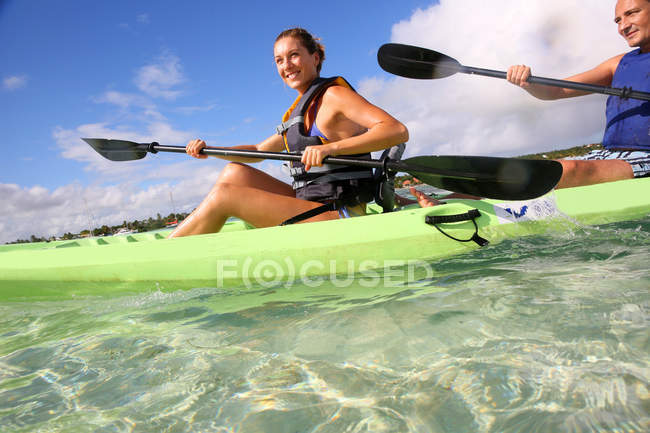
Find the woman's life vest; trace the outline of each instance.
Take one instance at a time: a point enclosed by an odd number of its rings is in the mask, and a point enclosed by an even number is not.
[[[367,203],[373,200],[375,194],[376,184],[372,169],[358,167],[324,164],[320,167],[313,167],[307,172],[301,162],[291,162],[289,169],[290,173],[293,178],[293,187],[296,192],[296,197],[305,200],[321,202],[336,202],[343,205],[354,206],[360,203]],[[301,153],[306,147],[325,144],[327,140],[321,136],[308,134],[305,127],[305,116],[312,103],[320,98],[328,87],[334,85],[341,85],[354,90],[348,82],[341,77],[319,78],[315,79],[305,93],[295,101],[291,108],[285,113],[282,124],[275,129],[278,134],[283,135],[287,151],[291,153]],[[370,159],[370,153],[351,155]],[[315,117],[311,120],[315,123]]]

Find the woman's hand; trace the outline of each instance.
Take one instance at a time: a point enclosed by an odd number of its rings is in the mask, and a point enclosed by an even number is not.
[[[327,144],[323,145],[311,146],[306,147],[302,155],[301,161],[305,166],[305,170],[308,171],[313,166],[319,167],[323,165],[323,159],[328,156],[332,156],[335,155],[334,150],[334,146],[331,144]]]
[[[190,141],[186,146],[186,153],[191,156],[200,159],[204,159],[208,157],[207,155],[200,153],[201,150],[207,147],[206,143],[200,139],[196,139]]]
[[[531,74],[531,67],[524,65],[513,65],[508,68],[507,73],[507,80],[512,83],[521,87],[524,88],[528,87],[531,84],[527,81]]]

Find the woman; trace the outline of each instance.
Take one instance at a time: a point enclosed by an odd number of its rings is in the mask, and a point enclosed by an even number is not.
[[[237,149],[266,151],[303,151],[301,162],[290,167],[295,184],[289,185],[243,163],[260,161],[260,159],[227,157],[232,162],[225,167],[209,194],[184,222],[176,228],[170,237],[185,236],[219,231],[229,217],[237,217],[257,227],[265,227],[277,225],[297,215],[307,212],[318,213],[303,220],[308,222],[335,219],[365,212],[365,203],[371,199],[368,193],[372,181],[366,172],[347,167],[323,165],[323,159],[328,156],[347,155],[366,155],[371,152],[385,149],[408,140],[408,131],[404,125],[379,108],[371,104],[349,87],[344,79],[321,79],[319,75],[325,55],[323,47],[305,29],[295,28],[281,32],[274,43],[274,56],[278,74],[287,85],[298,92],[298,98],[286,114],[278,133],[255,145],[236,146]],[[203,140],[195,139],[187,145],[186,153],[197,158],[206,158],[199,151],[207,146]],[[299,123],[304,118],[304,126]]]

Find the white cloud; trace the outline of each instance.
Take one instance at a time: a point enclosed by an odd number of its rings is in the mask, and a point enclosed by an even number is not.
[[[184,176],[176,175],[180,179],[171,184],[169,174],[154,170],[152,178],[159,176],[167,181],[143,187],[133,182],[125,182],[113,185],[99,185],[83,186],[77,183],[67,185],[51,190],[38,186],[29,188],[11,184],[0,184],[0,202],[5,204],[0,210],[0,243],[29,238],[32,234],[38,236],[59,236],[67,232],[78,232],[91,226],[95,228],[105,224],[110,226],[120,224],[125,220],[144,219],[159,213],[166,216],[173,211],[180,212],[187,212],[194,208],[205,196],[216,179],[220,170],[213,162],[194,161],[184,163]],[[172,168],[179,172],[180,164]],[[173,194],[173,208],[170,196],[170,190]]]
[[[145,126],[147,132],[143,133],[136,129],[124,127],[111,127],[105,123],[89,124],[81,125],[74,129],[56,128],[52,135],[61,151],[61,157],[85,163],[84,170],[92,172],[100,176],[110,177],[115,182],[125,179],[133,180],[135,175],[139,180],[143,175],[136,176],[135,172],[143,173],[147,168],[140,165],[136,168],[133,162],[115,162],[107,160],[92,149],[82,138],[102,138],[126,140],[141,143],[149,143],[154,141],[169,145],[185,145],[190,139],[194,138],[194,134],[188,131],[178,131],[165,122],[154,121]]]
[[[94,102],[111,104],[124,109],[134,106],[139,107],[148,107],[154,105],[142,96],[134,94],[120,92],[111,90],[112,91],[107,91],[98,97],[93,98]]]
[[[152,97],[157,97],[172,100],[177,98],[182,92],[173,88],[184,82],[185,78],[182,71],[182,66],[178,57],[170,54],[165,54],[159,58],[157,62],[152,64],[146,65],[139,69],[135,78],[135,84],[141,91]]]
[[[81,138],[103,138],[120,139],[141,142],[147,142],[146,137],[136,132],[125,129],[118,130],[107,127],[104,123],[81,125],[74,129],[66,129],[58,127],[53,131],[53,136],[57,145],[61,150],[61,156],[65,158],[81,162],[86,164],[83,170],[93,172],[98,174],[107,173],[124,172],[128,171],[129,163],[116,164],[105,159],[92,149],[88,144],[81,140]]]
[[[19,89],[25,87],[27,83],[27,78],[24,74],[19,76],[11,76],[3,78],[3,86],[5,90],[11,91]]]
[[[175,111],[185,115],[192,115],[196,113],[202,112],[206,112],[211,111],[217,107],[217,104],[211,103],[213,104],[209,104],[200,106],[190,106],[176,107]]]
[[[544,102],[535,99],[522,90],[502,80],[460,74],[448,78],[433,80],[385,79],[371,78],[363,81],[359,87],[361,93],[405,123],[410,131],[408,154],[424,153],[512,155],[562,148],[601,140],[604,126],[604,96],[591,96],[569,100]],[[510,64],[524,63],[532,65],[534,75],[561,78],[592,68],[604,60],[628,49],[612,22],[614,5],[609,2],[595,2],[586,8],[581,0],[548,0],[541,3],[510,0],[493,0],[489,2],[477,2],[473,0],[441,0],[440,4],[413,13],[412,17],[393,26],[391,41],[426,47],[448,55],[465,65],[505,71]]]

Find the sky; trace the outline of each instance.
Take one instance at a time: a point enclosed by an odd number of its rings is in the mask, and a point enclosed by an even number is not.
[[[112,138],[180,146],[197,137],[214,146],[254,144],[271,135],[296,94],[280,80],[273,62],[273,41],[282,30],[300,25],[319,38],[327,49],[322,76],[342,75],[367,99],[392,114],[409,128],[410,136],[406,156],[442,154],[512,156],[601,141],[603,131],[605,96],[598,95],[553,102],[538,101],[503,80],[459,74],[440,80],[411,80],[388,75],[377,66],[376,52],[383,43],[396,42],[421,46],[447,54],[465,65],[502,70],[515,63],[531,64],[535,75],[560,79],[591,68],[610,57],[629,50],[613,24],[614,1],[548,0],[543,2],[456,0],[375,0],[314,2],[305,0],[298,6],[263,1],[231,2],[200,0],[189,2],[158,0],[91,2],[76,0],[0,0],[0,243],[37,236],[59,236],[65,233],[193,209],[210,189],[226,162],[215,158],[197,160],[181,154],[160,153],[132,162],[109,162],[94,152],[81,137]],[[278,162],[262,162],[255,166],[288,182]]]

